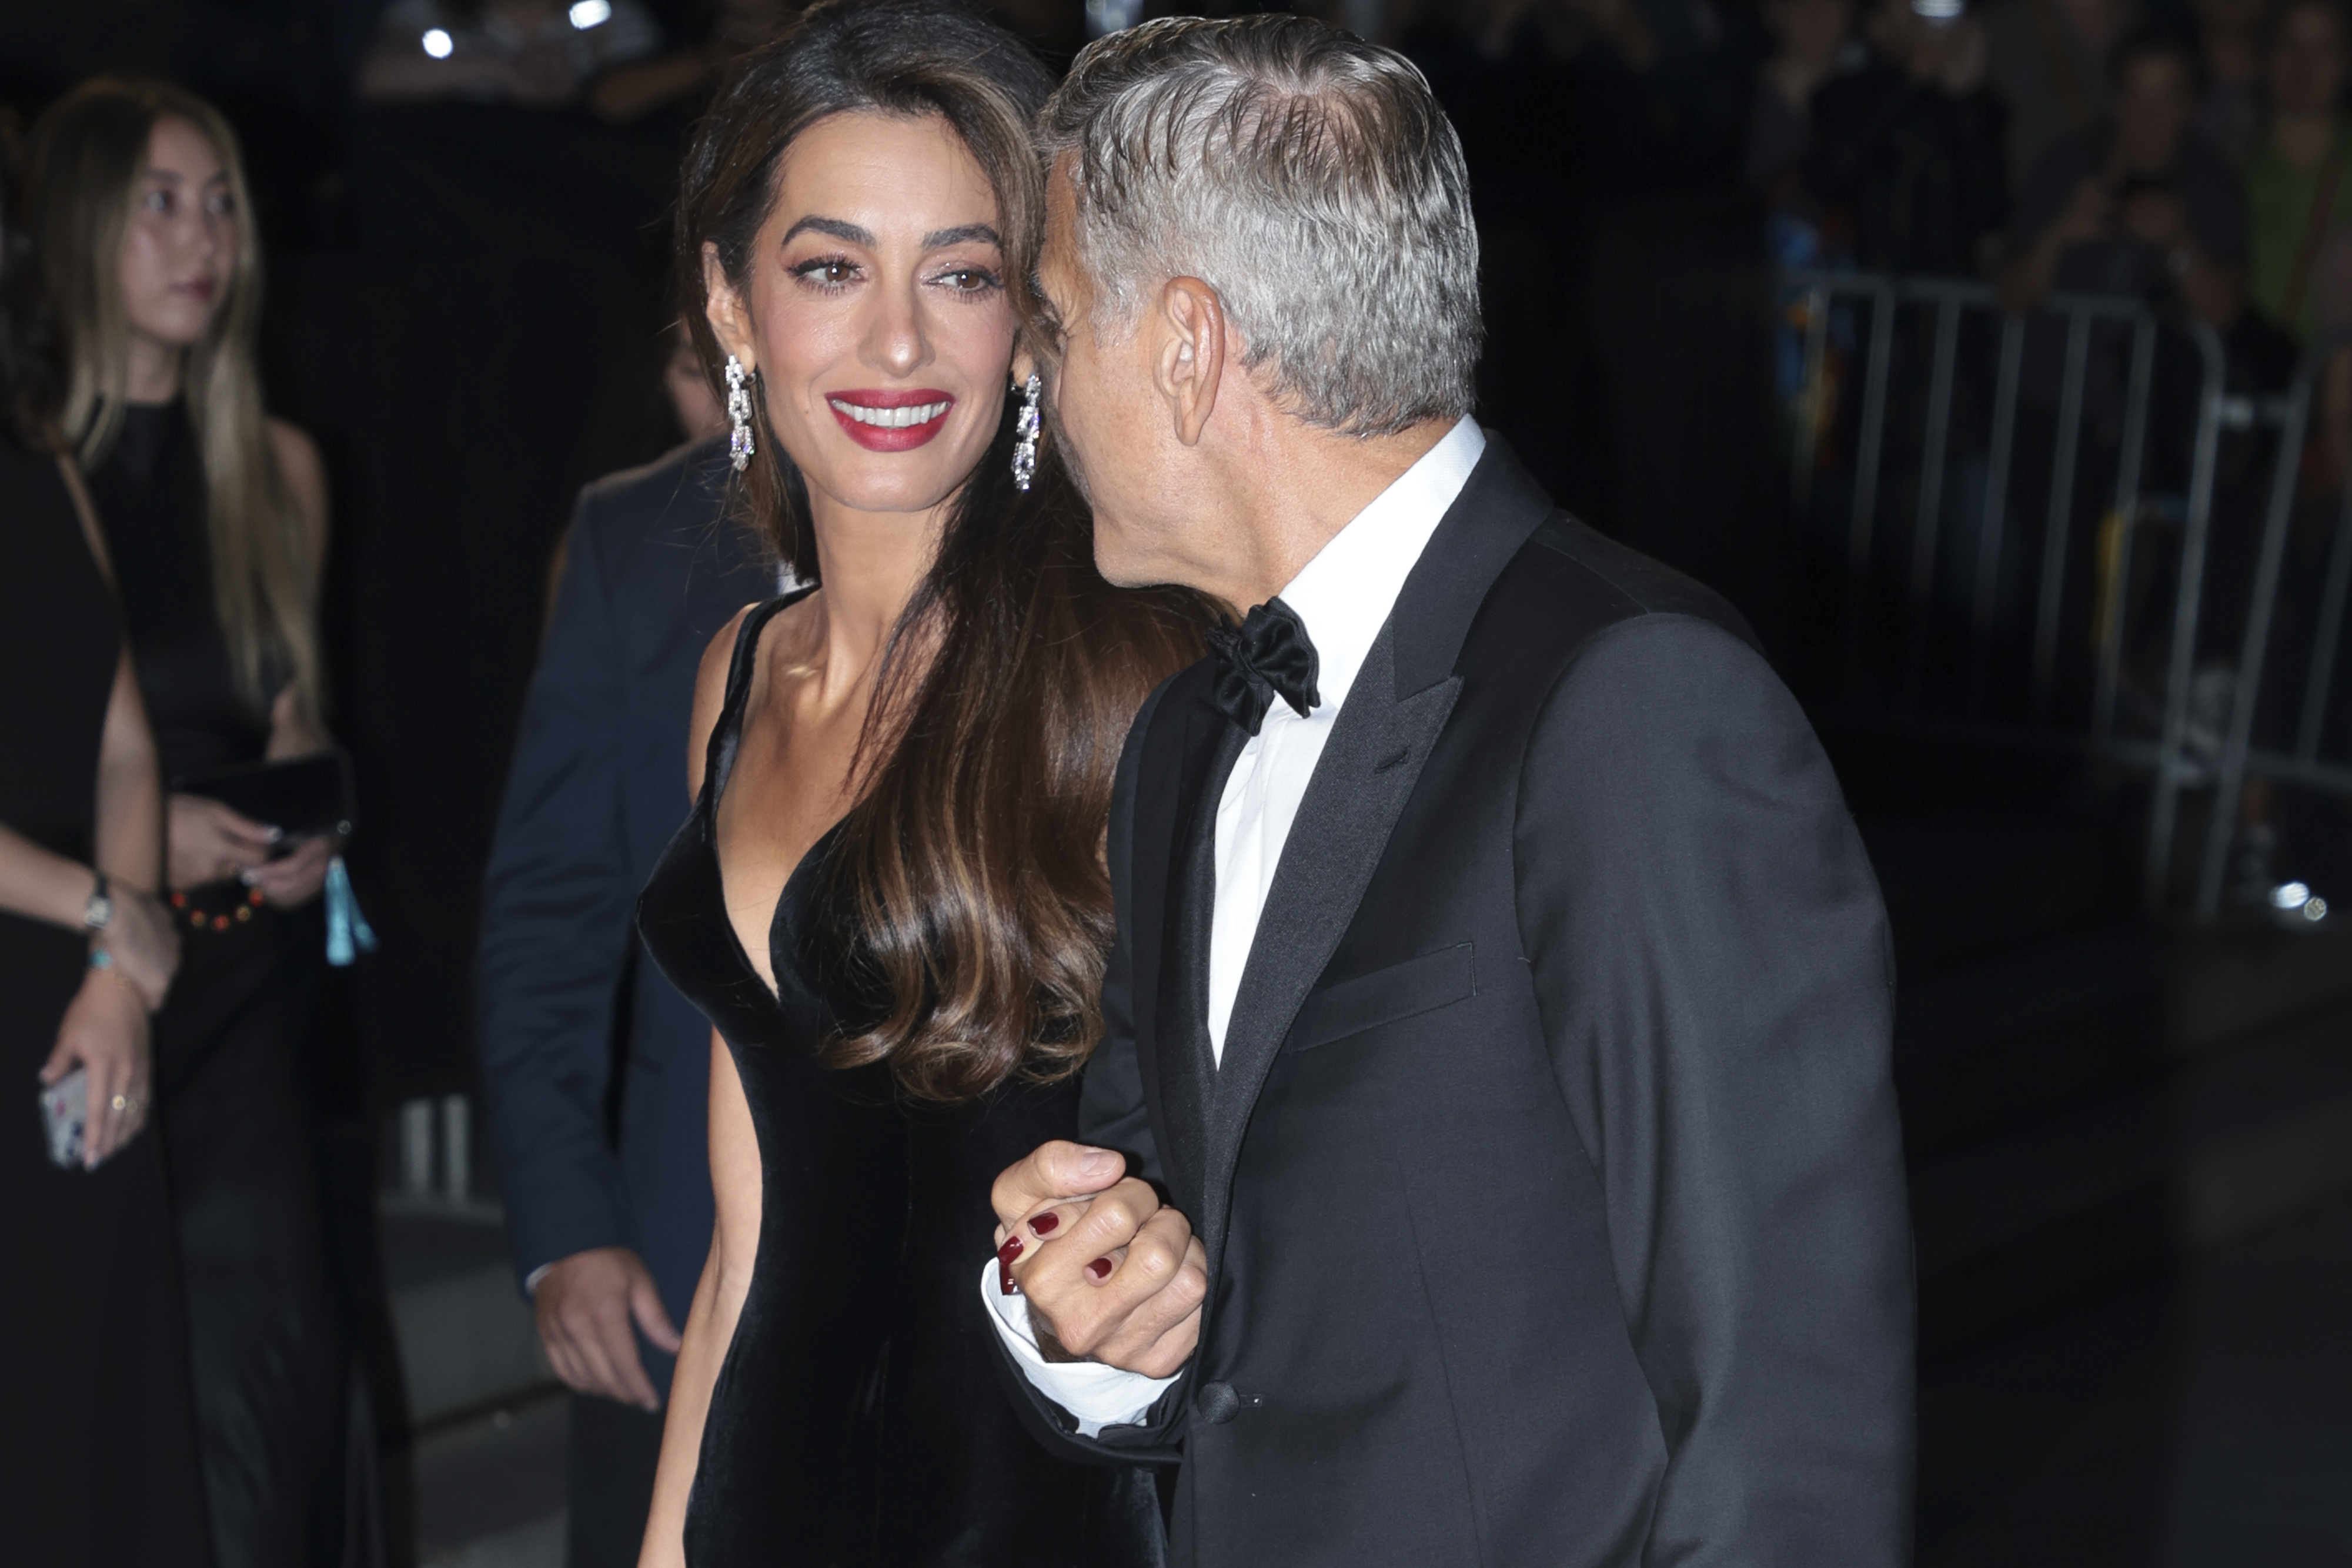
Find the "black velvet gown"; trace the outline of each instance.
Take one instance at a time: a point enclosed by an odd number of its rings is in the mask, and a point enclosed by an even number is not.
[[[210,1562],[161,1140],[152,1125],[92,1173],[49,1164],[36,1079],[85,973],[88,943],[82,934],[0,911],[0,1562],[58,1568],[202,1568]],[[44,848],[87,864],[92,856],[101,737],[121,643],[121,622],[52,457],[26,452],[0,435],[0,823]]]
[[[1045,1140],[1075,1135],[1076,1085],[1015,1085],[959,1108],[924,1108],[899,1100],[886,1065],[840,1071],[820,1064],[816,1048],[861,1002],[835,979],[822,872],[839,830],[822,838],[786,883],[772,921],[770,950],[779,989],[772,993],[747,960],[726,912],[715,841],[716,803],[729,779],[761,627],[798,592],[744,617],[699,798],[641,895],[637,923],[648,948],[673,983],[711,1018],[732,1053],[756,1130],[764,1177],[760,1241],[751,1285],[710,1403],[684,1536],[691,1568],[1133,1568],[1162,1562],[1161,1526],[1150,1472],[1069,1464],[1052,1456],[1022,1427],[1007,1393],[978,1288],[995,1224],[988,1195],[996,1174]]]
[[[155,1027],[156,1077],[180,1250],[205,1488],[219,1560],[253,1568],[299,1568],[339,1560],[341,1547],[350,1348],[328,1249],[306,1048],[323,970],[324,929],[318,902],[290,912],[262,904],[228,880],[181,894],[182,965]],[[165,785],[204,768],[260,759],[270,737],[267,714],[238,690],[215,604],[203,470],[184,403],[129,407],[121,437],[89,481],[109,545]]]

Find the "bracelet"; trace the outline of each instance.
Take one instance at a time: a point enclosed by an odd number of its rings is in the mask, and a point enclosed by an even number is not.
[[[93,947],[89,954],[88,966],[92,970],[110,970],[116,966],[110,952],[102,947]]]

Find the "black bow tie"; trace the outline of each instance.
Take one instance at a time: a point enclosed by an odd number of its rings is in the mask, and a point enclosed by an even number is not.
[[[1303,718],[1319,703],[1318,653],[1298,614],[1277,597],[1249,611],[1239,632],[1213,629],[1204,634],[1218,662],[1212,702],[1252,737],[1258,735],[1273,697],[1278,694]]]

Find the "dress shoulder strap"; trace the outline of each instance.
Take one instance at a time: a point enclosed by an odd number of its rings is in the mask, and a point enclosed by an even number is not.
[[[721,709],[707,743],[704,800],[714,804],[724,789],[736,755],[744,709],[754,673],[761,637],[768,622],[778,613],[814,591],[816,584],[798,585],[752,609],[740,622],[730,662]]]

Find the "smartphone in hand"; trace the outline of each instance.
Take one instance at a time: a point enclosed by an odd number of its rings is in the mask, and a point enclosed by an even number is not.
[[[80,1168],[85,1162],[88,1113],[88,1082],[86,1070],[79,1067],[56,1083],[41,1089],[40,1101],[47,1134],[49,1155],[53,1163],[63,1168]]]

